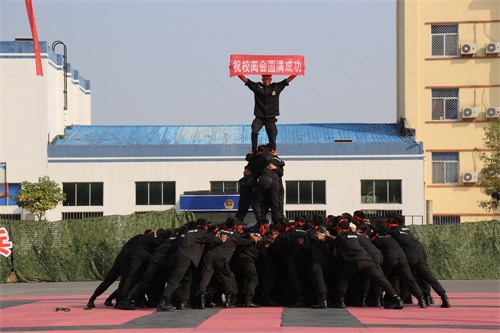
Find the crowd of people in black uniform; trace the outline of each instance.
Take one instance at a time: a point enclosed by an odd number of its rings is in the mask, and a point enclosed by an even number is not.
[[[261,146],[247,155],[244,176],[240,181],[240,199],[237,213],[218,226],[202,218],[189,222],[177,229],[146,230],[143,234],[134,236],[125,244],[115,260],[111,269],[89,299],[87,307],[94,308],[96,299],[120,278],[118,289],[107,298],[104,304],[125,310],[133,310],[138,307],[156,307],[158,311],[172,311],[189,307],[200,309],[208,307],[222,306],[226,308],[272,306],[327,308],[343,308],[347,306],[367,306],[400,309],[415,299],[422,309],[434,304],[431,288],[441,297],[441,308],[451,307],[445,290],[429,269],[424,248],[405,225],[404,215],[392,214],[367,220],[361,210],[352,214],[303,216],[291,221],[285,217],[283,209],[284,193],[282,181],[284,162],[278,157],[273,144]],[[244,220],[251,205],[256,221],[255,225],[245,225]],[[265,218],[271,210],[271,221]]]

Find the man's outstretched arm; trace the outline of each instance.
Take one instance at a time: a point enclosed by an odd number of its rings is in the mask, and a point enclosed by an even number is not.
[[[292,75],[290,76],[286,79],[289,84],[296,76],[297,75]]]
[[[238,75],[239,78],[245,83],[247,83],[248,79],[243,75]]]

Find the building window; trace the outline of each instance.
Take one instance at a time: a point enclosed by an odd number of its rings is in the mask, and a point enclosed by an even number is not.
[[[136,205],[175,205],[176,199],[175,182],[136,182]]]
[[[89,218],[101,217],[103,216],[103,212],[65,212],[67,213],[62,213],[62,219],[65,220],[73,220]]]
[[[431,28],[432,55],[436,57],[443,57],[458,56],[458,25],[453,24],[451,25],[432,25]]]
[[[459,224],[461,219],[460,216],[433,216],[433,224],[438,225],[455,224]]]
[[[432,89],[432,120],[458,120],[458,89]]]
[[[378,204],[397,203],[402,203],[402,180],[361,180],[361,203],[374,203]]]
[[[66,195],[66,199],[63,204],[65,206],[103,206],[103,183],[63,183],[63,191]]]
[[[212,181],[210,182],[211,186],[211,194],[238,194],[239,192],[239,182],[237,181]]]
[[[326,181],[286,181],[286,204],[326,204]]]
[[[458,184],[459,176],[459,156],[457,152],[449,152],[445,153],[432,153],[432,184]]]
[[[8,185],[7,183],[8,189],[8,195],[9,196],[0,198],[0,206],[17,206],[16,202],[10,197],[18,194],[21,188],[20,184],[9,183]]]

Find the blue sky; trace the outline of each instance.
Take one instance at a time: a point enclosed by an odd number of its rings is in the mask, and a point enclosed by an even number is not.
[[[279,123],[390,123],[396,120],[396,0],[334,1],[169,1],[165,0],[149,1],[81,1],[65,0],[53,1],[33,0],[39,40],[51,43],[56,40],[62,40],[67,46],[69,63],[92,83],[92,123],[108,125],[189,124],[250,124],[253,119],[253,94],[237,77],[229,78],[229,58],[231,54],[263,54],[274,55],[299,54],[305,56],[306,75],[297,77],[281,94]],[[0,0],[0,41],[31,36],[24,0]],[[254,80],[260,80],[259,76],[248,76]],[[58,45],[57,52],[62,53],[63,48]],[[277,82],[285,77],[275,76]]]

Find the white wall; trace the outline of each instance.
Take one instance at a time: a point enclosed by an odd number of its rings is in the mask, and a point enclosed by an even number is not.
[[[343,212],[352,212],[359,209],[396,210],[403,210],[403,214],[424,216],[425,209],[423,175],[423,160],[334,161],[295,161],[287,162],[286,156],[281,156],[286,163],[284,180],[327,180],[327,205],[285,205],[285,210],[326,210],[328,214],[338,215]],[[186,191],[210,190],[210,181],[235,181],[239,179],[246,163],[242,158],[241,162],[227,161],[211,162],[135,162],[49,163],[49,172],[52,179],[61,184],[65,182],[104,182],[104,207],[97,206],[85,207],[59,207],[47,215],[48,219],[60,220],[62,212],[86,212],[103,211],[104,215],[126,215],[138,211],[167,209],[172,206],[135,206],[135,181],[176,181],[177,198]],[[402,179],[403,204],[361,204],[360,179]]]

